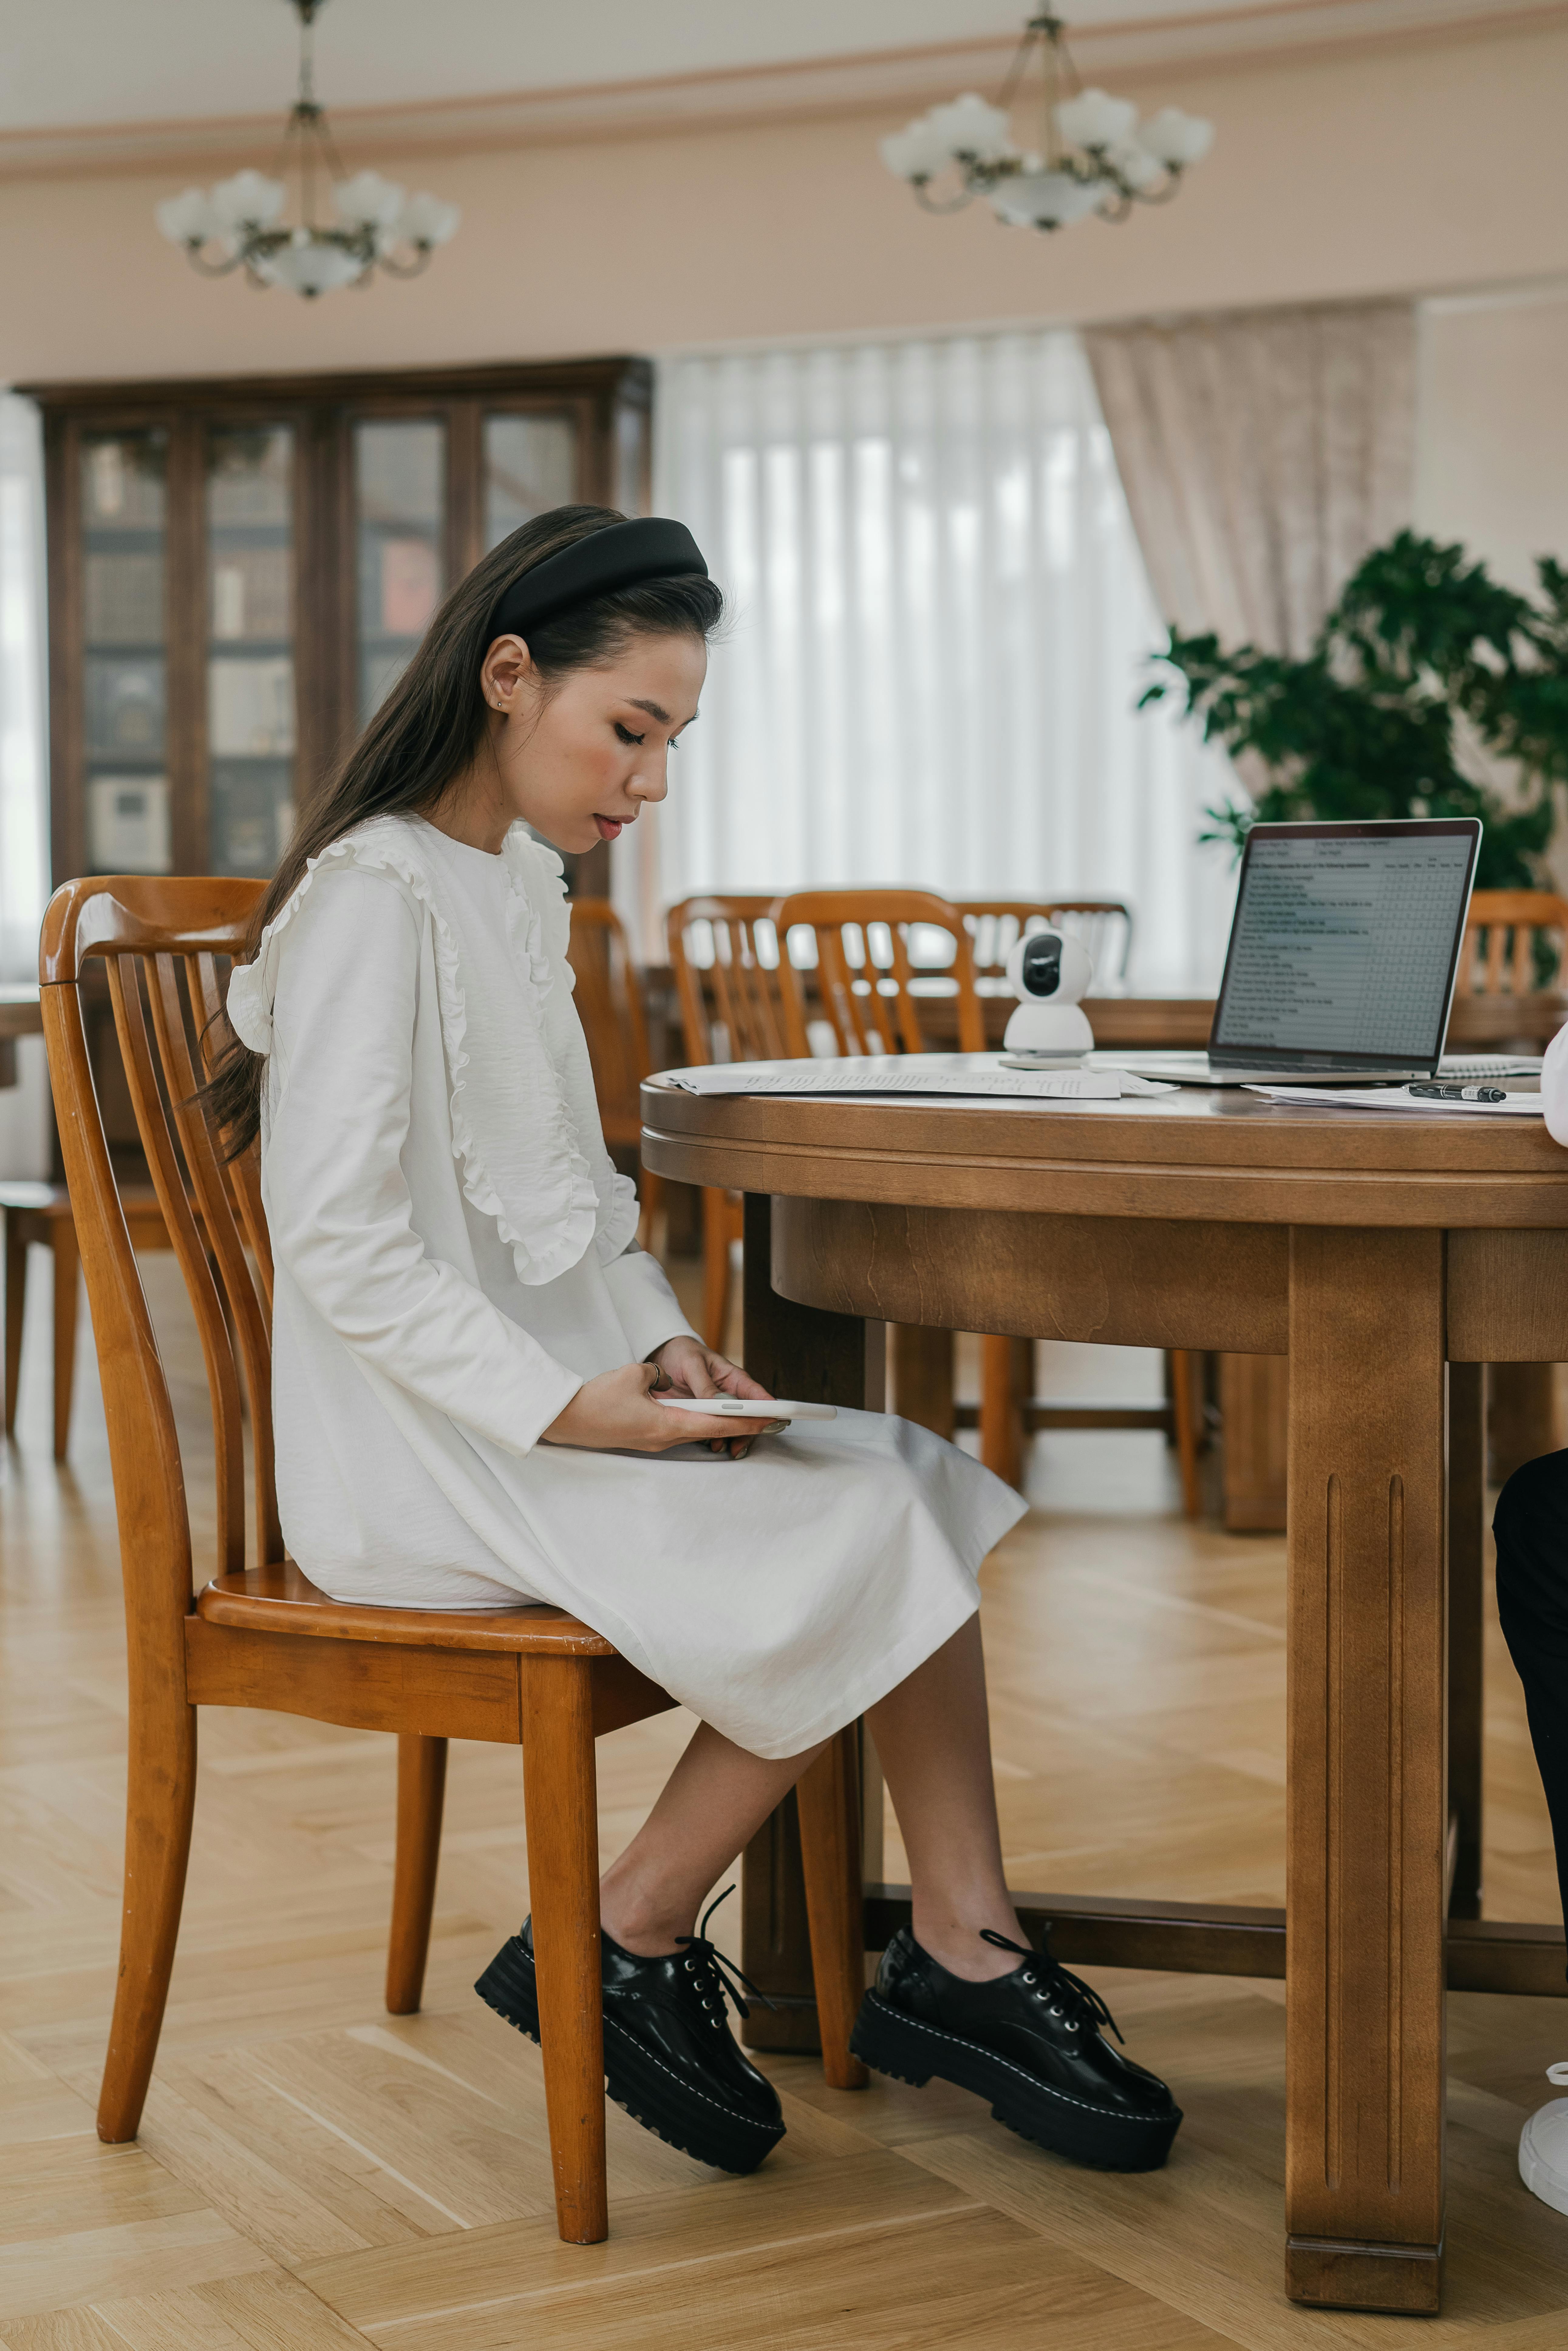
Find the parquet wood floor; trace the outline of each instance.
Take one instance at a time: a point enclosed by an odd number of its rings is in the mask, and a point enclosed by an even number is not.
[[[426,2009],[395,2021],[380,2005],[392,1853],[391,1742],[275,1716],[219,1713],[202,1723],[203,1772],[185,1924],[156,2082],[137,2147],[100,2147],[91,2118],[115,1967],[123,1713],[120,1606],[105,1441],[86,1331],[70,1468],[50,1461],[42,1266],[16,1445],[0,1464],[0,2343],[15,2351],[481,2351],[712,2346],[717,2350],[1215,2351],[1422,2344],[1558,2351],[1568,2342],[1568,2224],[1523,2194],[1513,2167],[1518,2128],[1568,2039],[1562,2005],[1472,1997],[1451,2001],[1451,2252],[1445,2314],[1421,2322],[1301,2312],[1281,2295],[1282,1988],[1224,1980],[1100,1974],[1134,2051],[1174,2081],[1188,2116],[1167,2171],[1135,2180],[1082,2174],[1010,2137],[957,2090],[829,2092],[810,2060],[768,2061],[788,2108],[789,2137],[761,2175],[737,2182],[704,2171],[611,2111],[612,2239],[587,2250],[556,2241],[537,2053],[474,2000],[471,1980],[527,1904],[519,1764],[501,1750],[455,1750]],[[1281,1898],[1283,1697],[1281,1544],[1185,1525],[1157,1438],[1100,1434],[1038,1442],[1032,1512],[988,1568],[986,1614],[1005,1840],[1016,1884],[1270,1901]],[[1555,1899],[1546,1822],[1513,1678],[1494,1631],[1490,1681],[1488,1897],[1498,1913],[1549,1917]],[[631,1834],[687,1730],[678,1716],[632,1728],[601,1745],[605,1850]],[[209,1509],[200,1372],[168,1259],[144,1262],[175,1387],[197,1517]],[[904,1865],[890,1825],[888,1875]]]

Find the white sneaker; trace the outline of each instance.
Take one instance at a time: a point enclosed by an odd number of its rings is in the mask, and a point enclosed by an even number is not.
[[[1548,2102],[1527,2120],[1521,2136],[1518,2158],[1521,2178],[1529,2191],[1558,2211],[1568,2216],[1568,2096]],[[1547,2079],[1558,2086],[1568,2085],[1568,2064],[1554,2064],[1547,2069]]]

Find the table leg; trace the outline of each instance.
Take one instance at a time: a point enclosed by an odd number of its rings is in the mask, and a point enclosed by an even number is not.
[[[1454,1854],[1448,1911],[1452,1918],[1477,1919],[1481,1917],[1483,1699],[1485,1477],[1485,1366],[1455,1363],[1448,1367],[1448,1803]]]
[[[1323,2305],[1429,2314],[1439,2307],[1443,2229],[1445,1729],[1444,1237],[1437,1231],[1300,1228],[1291,1231],[1290,1285],[1290,1782],[1288,1809],[1287,2288],[1293,2300]]]
[[[770,1280],[771,1206],[768,1196],[747,1195],[744,1205],[744,1353],[746,1367],[774,1394],[868,1409],[881,1409],[885,1325],[796,1304],[774,1292]],[[756,2006],[741,2032],[746,2045],[761,2050],[814,2051],[820,2047],[796,1797],[792,1791],[746,1847],[742,1882],[742,1967],[754,1984],[776,2004],[773,2012]]]

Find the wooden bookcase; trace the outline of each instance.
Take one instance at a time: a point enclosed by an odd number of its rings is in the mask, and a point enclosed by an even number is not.
[[[298,805],[369,716],[414,647],[439,597],[500,537],[534,514],[575,498],[646,511],[651,370],[636,359],[397,373],[26,386],[45,412],[47,482],[54,878],[105,870],[269,874]]]
[[[615,359],[389,373],[26,385],[44,411],[47,486],[52,846],[55,882],[101,871],[270,875],[301,804],[365,722],[409,656],[441,597],[492,544],[534,514],[579,499],[644,513],[649,506],[651,366],[644,360]],[[104,994],[91,1021],[93,1057],[111,1140],[133,1169],[135,1132]],[[608,852],[568,862],[574,890],[608,894]]]

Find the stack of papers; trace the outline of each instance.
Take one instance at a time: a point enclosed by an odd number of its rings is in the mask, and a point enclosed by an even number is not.
[[[999,1054],[936,1053],[718,1064],[665,1071],[667,1081],[695,1094],[887,1097],[1005,1098],[1051,1101],[1102,1101],[1165,1094],[1177,1089],[1124,1071],[1082,1069],[1024,1071],[1003,1067]]]
[[[1244,1090],[1273,1101],[1327,1107],[1350,1106],[1371,1111],[1477,1114],[1484,1116],[1542,1117],[1544,1112],[1539,1092],[1507,1093],[1501,1102],[1469,1102],[1413,1094],[1406,1086],[1332,1089],[1328,1087],[1249,1084]]]

